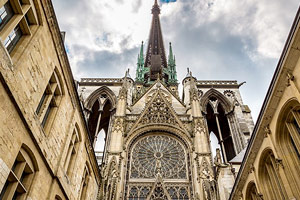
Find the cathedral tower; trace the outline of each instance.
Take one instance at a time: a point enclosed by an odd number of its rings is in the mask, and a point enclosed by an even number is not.
[[[198,80],[189,72],[183,82],[183,98],[179,98],[175,58],[170,42],[168,60],[165,54],[164,44],[159,16],[161,10],[156,0],[152,8],[152,20],[146,53],[144,56],[144,43],[142,42],[137,61],[136,80],[131,79],[128,72],[121,78],[83,78],[79,83],[79,91],[85,110],[85,114],[94,144],[101,134],[105,135],[105,145],[103,153],[99,153],[99,164],[101,169],[102,181],[99,193],[99,198],[108,200],[115,199],[199,199],[223,200],[227,199],[234,182],[235,173],[241,162],[241,156],[253,128],[253,124],[249,108],[243,104],[239,91],[240,84],[235,81],[204,81]],[[213,135],[220,148],[213,149],[210,141]],[[212,152],[216,152],[216,156],[212,156]]]

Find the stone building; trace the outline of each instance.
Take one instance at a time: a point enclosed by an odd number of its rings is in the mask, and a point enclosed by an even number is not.
[[[170,42],[166,56],[159,16],[160,8],[156,0],[152,8],[152,20],[147,48],[142,41],[137,61],[136,75],[133,80],[127,70],[123,78],[82,78],[79,82],[74,82],[64,45],[64,34],[60,32],[52,5],[50,0],[1,0],[0,5],[0,134],[0,199],[98,199],[103,200],[126,199],[164,199],[225,200],[229,199],[248,200],[300,199],[299,161],[300,157],[299,111],[300,107],[299,79],[299,47],[300,43],[299,22],[300,16],[298,12],[256,125],[254,126],[249,107],[243,103],[239,89],[242,84],[236,81],[198,80],[189,69],[186,76],[182,81],[183,90],[182,97],[179,95],[175,56]],[[100,135],[104,133],[105,143],[103,152],[94,152],[94,148]],[[220,144],[218,148],[213,148],[212,137]]]
[[[299,50],[300,46],[300,34],[299,27],[300,13],[299,9],[287,40],[265,99],[246,152],[231,195],[230,199],[262,200],[285,199],[295,200],[300,198],[300,127],[300,63],[300,54]]]
[[[152,20],[146,52],[144,52],[144,43],[142,42],[137,61],[136,78],[132,79],[127,71],[124,77],[116,78],[83,78],[78,83],[78,89],[93,144],[95,144],[99,134],[105,134],[105,144],[103,156],[99,156],[101,167],[101,184],[99,190],[99,199],[212,199],[228,199],[245,149],[254,126],[248,105],[244,105],[239,90],[240,84],[235,81],[207,81],[199,80],[189,71],[182,82],[183,88],[183,98],[179,96],[175,57],[170,42],[168,57],[165,52],[163,37],[159,17],[160,9],[156,0],[152,8]],[[210,135],[215,135],[220,145],[219,150],[213,149],[210,143]],[[216,152],[216,157],[213,157],[212,152]]]
[[[47,0],[0,0],[0,37],[1,41],[0,50],[0,199],[30,199],[34,200],[45,199],[61,200],[68,199],[96,199],[100,180],[99,170],[83,114],[76,87],[73,78],[60,31],[57,23],[51,1]]]

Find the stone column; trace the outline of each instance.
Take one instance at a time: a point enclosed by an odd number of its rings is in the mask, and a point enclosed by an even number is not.
[[[216,121],[219,135],[221,146],[221,148],[224,160],[224,163],[227,163],[227,158],[225,149],[224,144],[224,143],[221,130],[219,122],[218,115],[219,114],[215,113]]]

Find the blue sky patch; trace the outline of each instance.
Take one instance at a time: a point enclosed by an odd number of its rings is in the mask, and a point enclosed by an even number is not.
[[[176,0],[160,0],[161,3],[167,3],[172,2],[176,2]]]

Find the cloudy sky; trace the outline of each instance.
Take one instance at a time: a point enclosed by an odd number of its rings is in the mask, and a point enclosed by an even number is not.
[[[207,80],[236,80],[248,82],[240,88],[244,102],[250,106],[254,120],[256,120],[268,87],[298,7],[299,0],[161,0],[161,20],[166,50],[169,42],[172,42],[174,52],[176,56],[178,76],[180,83],[186,74],[188,66],[198,79]],[[136,61],[141,41],[147,42],[151,19],[151,10],[154,0],[52,0],[54,5],[61,30],[66,32],[66,46],[72,69],[76,79],[84,77],[122,77],[126,69],[130,69],[131,77],[135,78]]]

